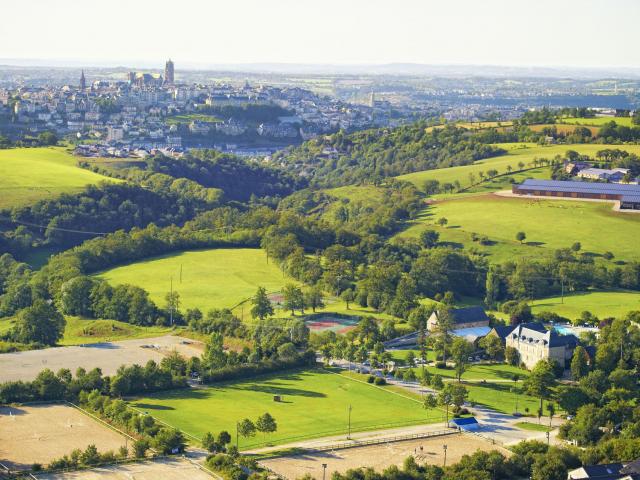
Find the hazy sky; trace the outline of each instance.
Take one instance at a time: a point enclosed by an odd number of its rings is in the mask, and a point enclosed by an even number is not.
[[[247,63],[318,63],[335,64],[404,63],[580,66],[640,66],[640,50],[637,43],[637,29],[640,24],[640,0],[284,0],[107,0],[102,2],[83,0],[1,0],[0,59],[86,60],[88,64],[127,64],[162,62],[170,56],[177,65]]]

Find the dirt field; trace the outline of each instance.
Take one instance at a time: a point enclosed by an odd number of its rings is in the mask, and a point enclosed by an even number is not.
[[[58,405],[36,405],[16,407],[0,407],[0,462],[12,469],[28,468],[34,463],[47,464],[52,460],[71,453],[76,448],[84,449],[90,444],[95,444],[100,452],[115,450],[126,443],[124,437],[70,406],[60,404]]]
[[[181,458],[176,458],[152,462],[136,463],[95,469],[78,472],[73,472],[60,474],[40,475],[35,476],[39,480],[135,480],[211,480],[211,476],[186,460]]]
[[[437,437],[348,449],[295,456],[275,458],[262,461],[263,465],[288,478],[294,479],[309,474],[318,480],[323,477],[322,464],[327,463],[327,479],[334,472],[344,473],[349,469],[359,467],[371,467],[378,471],[395,464],[401,466],[406,457],[413,455],[420,464],[424,463],[442,465],[444,460],[443,444],[447,444],[447,464],[457,463],[464,454],[470,454],[478,450],[498,450],[508,455],[506,450],[500,447],[473,435],[457,434]]]
[[[194,356],[201,356],[203,347],[200,342],[175,336],[166,336],[154,338],[140,339],[80,346],[60,347],[29,351],[0,354],[0,382],[34,379],[41,370],[48,368],[55,372],[62,368],[69,368],[73,374],[78,367],[83,367],[87,370],[97,367],[102,369],[103,374],[110,375],[115,374],[119,366],[125,364],[129,365],[136,364],[144,366],[147,361],[151,359],[159,363],[165,355],[175,348],[187,358]]]

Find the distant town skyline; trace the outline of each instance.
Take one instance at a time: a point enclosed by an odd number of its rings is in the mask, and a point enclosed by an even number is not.
[[[28,18],[28,30],[23,22],[5,22],[0,32],[0,58],[6,63],[30,64],[64,64],[104,66],[162,64],[169,57],[188,67],[260,63],[346,65],[388,64],[467,65],[636,68],[640,63],[640,51],[634,47],[635,30],[640,18],[640,2],[633,0],[613,0],[606,2],[595,0],[540,0],[525,10],[521,2],[510,0],[460,0],[447,2],[426,0],[401,0],[393,2],[378,0],[325,0],[320,4],[297,0],[238,0],[234,2],[209,2],[186,0],[178,5],[164,0],[110,1],[109,8],[92,15],[72,0],[20,0],[3,3],[4,18]]]

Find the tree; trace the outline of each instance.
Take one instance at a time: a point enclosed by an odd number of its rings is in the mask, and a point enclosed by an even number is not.
[[[517,349],[513,347],[509,346],[508,345],[505,349],[505,358],[508,364],[514,366],[518,366],[519,364],[519,353]]]
[[[223,430],[218,435],[217,439],[217,443],[222,446],[224,446],[228,445],[231,441],[231,436],[227,431]]]
[[[165,296],[165,300],[166,304],[165,309],[170,315],[173,322],[176,318],[180,316],[180,294],[176,291],[170,291]]]
[[[443,362],[446,364],[447,356],[447,348],[451,341],[451,332],[453,328],[453,320],[450,311],[448,307],[441,307],[437,313],[437,319],[436,334],[437,332],[436,343],[438,348],[442,353]]]
[[[428,249],[436,247],[438,245],[439,237],[440,236],[438,232],[433,230],[424,230],[420,235],[420,240],[423,246]]]
[[[355,297],[355,292],[350,288],[343,291],[340,296],[342,300],[346,303],[346,309],[349,310],[350,308],[350,303],[354,301]]]
[[[245,438],[249,438],[255,436],[257,430],[255,425],[250,419],[246,418],[239,422],[237,427],[238,429],[238,435]]]
[[[549,415],[549,428],[551,429],[552,424],[552,420],[555,413],[556,412],[554,403],[550,402],[545,406]]]
[[[292,284],[289,284],[284,287],[282,291],[283,295],[283,304],[284,308],[291,311],[292,315],[295,315],[295,310],[299,310],[304,314],[304,295],[300,287]]]
[[[90,444],[80,456],[80,460],[82,464],[87,465],[94,465],[100,463],[100,455],[95,445],[94,444]]]
[[[54,345],[63,335],[66,322],[61,313],[52,305],[41,299],[33,301],[33,305],[18,312],[12,332],[12,338],[21,343],[40,343],[46,345]]]
[[[554,368],[550,361],[544,360],[540,360],[535,366],[527,378],[524,383],[525,389],[529,395],[540,398],[540,404],[539,409],[543,409],[543,400],[549,398],[552,392],[552,388],[556,385],[556,381],[554,372]]]
[[[146,453],[149,448],[149,443],[147,440],[141,439],[140,440],[136,440],[133,444],[133,449],[135,457],[136,458],[144,458],[146,455]]]
[[[442,217],[437,220],[437,224],[442,227],[443,227],[448,224],[448,219],[444,217]]]
[[[217,451],[217,443],[213,434],[209,432],[207,432],[203,435],[202,439],[201,444],[202,442],[202,447],[209,452],[212,453]]]
[[[523,242],[526,238],[526,233],[522,231],[518,231],[516,235],[516,240],[517,240],[522,244]]]
[[[317,308],[321,308],[325,307],[324,296],[321,288],[317,286],[313,286],[305,291],[305,303],[307,307],[311,308],[315,314]]]
[[[423,406],[426,409],[431,409],[435,408],[438,404],[438,400],[436,396],[432,394],[427,394],[424,399]]]
[[[479,346],[484,349],[487,354],[492,360],[496,361],[501,360],[504,356],[505,352],[505,348],[503,344],[501,339],[496,335],[487,335],[481,339],[479,343]]]
[[[266,434],[273,433],[277,431],[277,424],[274,418],[267,412],[258,418],[255,424],[256,429],[260,432],[266,435]]]
[[[579,380],[583,377],[588,374],[589,370],[589,364],[588,366],[589,358],[588,354],[585,349],[585,348],[579,345],[575,348],[571,362],[570,369],[574,380]]]
[[[251,315],[253,319],[259,318],[257,319],[263,320],[268,317],[274,315],[274,310],[272,304],[267,295],[265,287],[259,287],[256,293],[251,300],[252,306],[251,311]]]
[[[184,452],[186,442],[182,433],[181,430],[164,428],[160,430],[154,439],[154,444],[156,448],[166,455],[180,453]]]
[[[571,247],[571,249],[572,251],[577,253],[578,252],[581,250],[581,243],[579,242],[575,242]]]
[[[451,356],[455,363],[455,369],[458,382],[460,382],[462,376],[470,362],[469,357],[473,352],[473,345],[468,342],[467,340],[462,337],[457,337],[452,341],[451,352]]]
[[[512,375],[512,379],[514,383],[514,387],[513,389],[516,397],[515,412],[517,415],[518,411],[518,407],[519,393],[518,389],[517,384],[520,379],[520,375],[516,373]]]

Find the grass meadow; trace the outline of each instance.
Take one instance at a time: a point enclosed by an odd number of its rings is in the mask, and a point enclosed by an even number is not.
[[[610,250],[615,256],[614,260],[632,261],[640,259],[640,253],[637,248],[636,240],[640,234],[640,215],[613,212],[611,203],[588,202],[499,197],[494,195],[482,195],[470,197],[460,197],[436,202],[427,207],[420,218],[398,237],[418,237],[423,230],[432,229],[440,232],[440,240],[456,247],[474,248],[479,252],[489,256],[490,261],[501,262],[518,257],[538,258],[542,255],[553,254],[554,249],[570,247],[574,242],[582,242],[582,251],[597,257]],[[490,245],[482,245],[471,238],[473,233],[488,237]],[[527,237],[522,244],[515,239],[518,231],[524,231]],[[449,221],[445,227],[438,226],[435,221],[444,216]]]
[[[324,369],[298,371],[215,385],[205,388],[178,390],[155,395],[130,402],[132,407],[148,413],[160,420],[181,429],[192,437],[201,438],[205,432],[229,431],[235,439],[236,422],[246,418],[254,420],[267,411],[277,420],[278,432],[267,436],[260,434],[253,438],[240,438],[240,448],[245,449],[268,444],[276,445],[312,438],[335,435],[346,434],[348,427],[348,409],[351,404],[351,427],[353,432],[443,421],[443,413],[439,409],[425,410],[420,400],[389,387],[379,388],[352,377],[345,372],[336,372]],[[273,399],[274,395],[281,395],[282,401],[276,403]]]
[[[77,193],[86,185],[115,180],[81,168],[76,165],[78,160],[61,147],[50,148],[24,148],[0,150],[0,209],[24,205],[40,200],[54,197],[63,193]]]
[[[171,290],[171,279],[173,279],[173,290],[180,294],[181,308],[199,308],[204,312],[213,308],[230,308],[255,294],[258,286],[264,286],[268,292],[277,291],[293,280],[285,276],[275,262],[267,261],[266,253],[260,249],[219,249],[188,251],[152,258],[106,271],[96,275],[114,284],[131,284],[140,286],[148,291],[152,300],[161,305],[165,304],[165,295]]]
[[[442,184],[458,181],[463,188],[471,185],[469,174],[474,174],[476,183],[479,179],[479,171],[486,172],[491,169],[497,170],[499,174],[505,174],[509,165],[514,171],[519,169],[518,164],[521,162],[525,164],[525,168],[530,168],[530,163],[536,158],[542,158],[551,159],[557,155],[564,155],[567,150],[574,150],[594,157],[597,151],[608,148],[618,148],[626,150],[632,153],[640,154],[640,145],[604,145],[592,144],[570,145],[549,145],[541,146],[529,143],[495,144],[507,150],[507,154],[478,161],[471,165],[453,167],[416,172],[400,176],[395,178],[413,183],[417,188],[422,189],[426,180],[437,180]],[[519,173],[515,173],[508,176],[495,178],[469,188],[468,193],[478,193],[496,191],[510,188],[509,177],[518,183],[527,178],[539,178],[546,179],[550,178],[550,170],[546,166]],[[450,197],[454,194],[438,195],[435,198]]]

